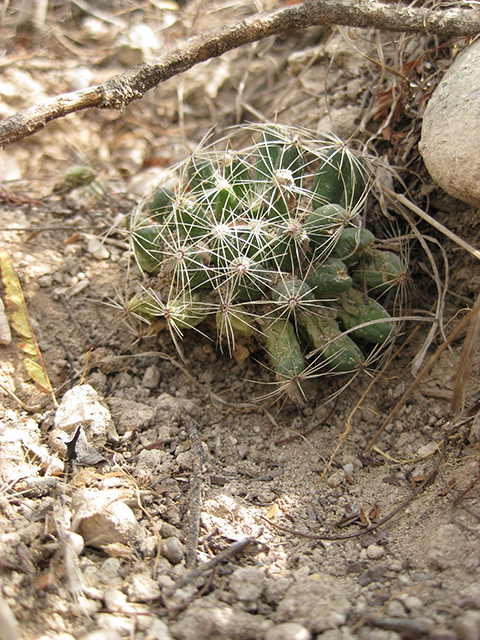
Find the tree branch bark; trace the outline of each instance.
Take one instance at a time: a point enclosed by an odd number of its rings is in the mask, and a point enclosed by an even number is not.
[[[472,6],[444,9],[430,9],[411,7],[401,4],[389,5],[373,0],[363,0],[356,5],[348,0],[312,0],[301,4],[262,13],[192,38],[153,61],[141,64],[111,79],[105,83],[79,91],[60,95],[35,106],[26,109],[0,122],[0,149],[34,134],[43,128],[48,122],[87,108],[100,108],[122,110],[130,103],[143,97],[145,93],[167,79],[184,72],[199,63],[221,55],[228,51],[270,36],[319,25],[339,25],[364,28],[375,28],[386,31],[432,34],[450,37],[474,36],[480,32],[480,10]]]

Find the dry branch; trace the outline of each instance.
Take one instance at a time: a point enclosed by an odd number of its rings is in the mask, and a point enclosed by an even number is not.
[[[48,122],[91,107],[121,110],[133,101],[142,98],[145,93],[162,82],[189,69],[199,63],[221,55],[228,51],[270,36],[318,25],[339,25],[364,28],[375,28],[386,31],[435,34],[447,37],[473,36],[480,33],[480,10],[469,4],[461,8],[431,9],[412,7],[397,4],[389,5],[374,1],[365,1],[355,4],[347,0],[313,0],[297,5],[261,13],[190,39],[154,61],[141,64],[111,79],[105,83],[83,90],[61,95],[22,111],[0,122],[0,148],[34,134],[43,128]]]

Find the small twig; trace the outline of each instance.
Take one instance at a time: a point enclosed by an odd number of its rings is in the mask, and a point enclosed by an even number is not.
[[[178,47],[172,49],[158,59],[140,64],[122,74],[109,79],[106,83],[75,92],[60,95],[35,106],[27,108],[0,122],[0,147],[4,148],[10,144],[34,134],[43,129],[48,122],[81,110],[92,108],[123,110],[132,102],[143,97],[148,90],[206,60],[220,56],[229,51],[274,35],[282,35],[288,32],[313,26],[334,24],[362,28],[376,28],[385,31],[434,34],[449,37],[476,36],[480,31],[480,15],[477,7],[429,8],[364,1],[353,3],[349,0],[313,0],[308,2],[256,14],[237,22],[189,39]]]
[[[449,335],[446,340],[429,359],[418,376],[405,392],[391,411],[365,449],[364,453],[367,454],[371,449],[385,429],[416,388],[418,387],[426,375],[444,352],[449,346],[462,332],[469,323],[472,316],[472,312],[466,314],[454,330]]]
[[[209,571],[214,569],[218,565],[238,553],[242,551],[251,544],[257,542],[256,538],[247,538],[233,543],[225,550],[220,553],[211,560],[202,564],[191,571],[186,575],[178,580],[168,591],[168,596],[172,596],[175,592],[175,591],[184,587],[200,576]]]
[[[361,531],[345,535],[335,535],[335,536],[319,534],[311,534],[295,530],[275,523],[263,516],[259,517],[273,527],[280,530],[293,535],[315,540],[337,541],[349,539],[358,537],[375,530],[390,520],[407,506],[429,485],[433,482],[438,472],[438,465],[444,456],[446,445],[445,441],[443,447],[440,457],[435,466],[425,478],[421,484],[411,493],[411,495],[382,519],[375,524]]]
[[[206,462],[205,455],[201,439],[199,433],[199,427],[195,420],[186,415],[182,415],[179,420],[180,424],[185,427],[188,436],[191,442],[192,462],[192,472],[190,484],[189,509],[189,518],[186,541],[187,552],[186,557],[186,566],[191,567],[196,565],[198,540],[200,527],[200,520],[202,501],[202,493],[205,483]]]

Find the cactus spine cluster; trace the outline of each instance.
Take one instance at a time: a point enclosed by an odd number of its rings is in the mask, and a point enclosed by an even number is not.
[[[192,156],[177,169],[177,187],[172,191],[160,185],[129,218],[129,229],[134,256],[142,271],[157,277],[153,285],[132,297],[128,310],[148,320],[161,319],[178,345],[185,329],[195,327],[210,316],[215,319],[219,345],[226,345],[231,354],[239,337],[256,335],[268,352],[273,368],[291,397],[298,397],[297,384],[308,372],[319,370],[340,374],[355,372],[364,364],[366,343],[386,344],[395,334],[395,323],[377,299],[404,279],[407,268],[396,254],[375,249],[375,236],[361,225],[359,213],[363,211],[368,189],[368,162],[334,137],[320,137],[276,124],[250,128],[254,143],[240,151],[232,151],[232,137]],[[304,356],[310,347],[314,349],[309,365]],[[235,133],[245,135],[244,128]]]

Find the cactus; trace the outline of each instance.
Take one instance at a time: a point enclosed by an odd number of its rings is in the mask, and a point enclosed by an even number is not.
[[[173,192],[161,186],[148,195],[128,221],[132,250],[139,267],[157,281],[133,296],[128,309],[148,322],[160,318],[177,342],[185,329],[195,327],[208,317],[215,320],[219,342],[226,341],[232,354],[236,338],[255,338],[264,346],[279,379],[293,382],[290,391],[313,367],[305,365],[309,347],[313,347],[324,367],[336,374],[356,373],[364,364],[367,341],[383,345],[392,339],[396,325],[380,302],[366,297],[366,291],[378,297],[399,284],[407,271],[397,254],[376,250],[374,235],[359,224],[359,211],[365,208],[372,160],[350,150],[338,139],[274,125],[252,127],[255,143],[239,151],[232,151],[235,135],[227,137],[224,152],[221,142],[195,154],[174,169],[177,185]],[[349,333],[345,335],[335,317]],[[375,319],[380,322],[358,327]],[[298,399],[297,390],[290,395]]]

